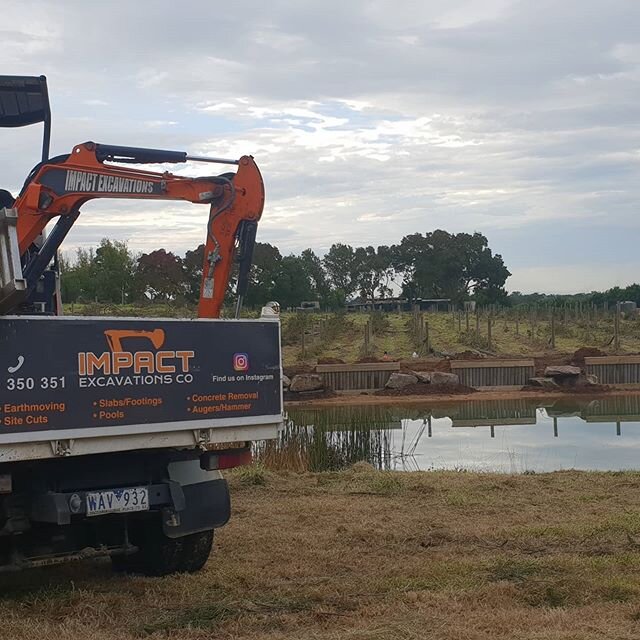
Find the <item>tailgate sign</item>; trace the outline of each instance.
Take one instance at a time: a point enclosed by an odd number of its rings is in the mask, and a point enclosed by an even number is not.
[[[0,318],[0,433],[22,432],[89,427],[103,427],[145,423],[191,422],[195,420],[279,415],[281,411],[279,325],[275,322],[90,319],[50,319]]]

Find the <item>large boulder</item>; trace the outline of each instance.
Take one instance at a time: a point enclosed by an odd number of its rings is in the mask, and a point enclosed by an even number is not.
[[[400,389],[419,382],[417,376],[410,374],[402,373],[398,373],[394,372],[391,375],[384,388],[393,389]]]
[[[431,384],[435,385],[446,386],[456,386],[460,384],[459,376],[456,374],[445,372],[433,371],[430,375],[430,380]]]
[[[451,386],[459,384],[459,375],[445,372],[434,371],[430,372],[422,372],[414,371],[413,373],[417,378],[420,383],[444,386]]]
[[[580,376],[561,379],[560,378],[560,382],[566,386],[575,387],[583,387],[598,386],[598,380],[597,376],[590,374],[581,374]]]
[[[529,379],[528,384],[529,386],[547,390],[555,390],[560,389],[560,385],[556,381],[554,378],[548,377],[535,377]]]
[[[316,374],[298,374],[292,379],[289,389],[291,392],[298,393],[322,390],[324,386],[320,375]]]
[[[282,385],[283,389],[287,390],[290,388],[291,384],[291,379],[287,376],[283,374],[282,377]]]
[[[559,365],[557,366],[550,366],[546,367],[544,374],[545,377],[559,378],[568,377],[576,377],[581,375],[582,371],[580,367],[565,365],[566,366]]]

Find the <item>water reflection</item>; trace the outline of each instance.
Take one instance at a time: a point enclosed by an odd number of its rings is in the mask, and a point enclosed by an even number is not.
[[[268,467],[300,471],[338,470],[364,460],[381,469],[421,470],[433,469],[458,469],[520,473],[528,471],[549,471],[563,469],[616,470],[640,468],[640,395],[591,399],[574,398],[537,401],[518,399],[491,401],[481,399],[452,405],[391,406],[381,407],[367,406],[291,409],[285,427],[277,441],[262,443],[257,450],[257,455]]]

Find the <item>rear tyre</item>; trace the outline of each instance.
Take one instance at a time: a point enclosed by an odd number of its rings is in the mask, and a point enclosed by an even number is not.
[[[132,541],[139,549],[136,553],[126,556],[112,556],[112,564],[114,571],[138,574],[159,577],[177,573],[193,573],[199,571],[205,564],[211,552],[213,540],[213,530],[192,534],[179,538],[169,538],[163,533],[161,524],[157,522],[157,526],[149,526],[139,531],[140,537],[136,536]]]
[[[210,555],[213,545],[214,531],[211,530],[190,535],[182,538],[183,544],[183,548],[182,552],[183,558],[183,565],[182,571],[192,573],[199,571],[204,567]]]

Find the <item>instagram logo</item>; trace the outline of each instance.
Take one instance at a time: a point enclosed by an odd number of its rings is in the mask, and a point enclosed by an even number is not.
[[[247,371],[249,368],[249,359],[248,354],[244,353],[236,353],[233,357],[233,366],[235,371]]]

